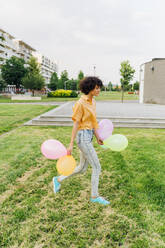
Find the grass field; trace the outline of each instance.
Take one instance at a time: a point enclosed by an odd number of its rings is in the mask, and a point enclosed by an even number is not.
[[[126,150],[120,153],[102,149],[94,142],[102,167],[102,173],[100,177],[100,194],[112,202],[110,206],[101,206],[89,202],[90,194],[90,186],[91,168],[89,167],[86,175],[78,175],[63,182],[60,193],[54,195],[52,187],[52,177],[57,174],[56,167],[56,161],[49,160],[43,157],[40,151],[40,147],[43,141],[50,138],[59,139],[66,147],[69,143],[71,131],[71,127],[30,127],[24,126],[0,138],[0,247],[25,248],[37,248],[41,247],[45,248],[66,247],[84,248],[89,247],[102,247],[161,248],[165,247],[165,169],[164,165],[165,157],[165,139],[164,130],[152,129],[141,129],[115,128],[115,133],[125,134],[129,141],[129,145]],[[78,164],[79,156],[79,152],[75,144],[73,154]]]
[[[35,105],[26,105],[22,104],[21,106],[19,105],[11,105],[13,104],[8,105],[2,104],[4,105],[0,105],[0,135],[5,132],[10,131],[10,130],[19,126],[23,123],[37,116],[54,108],[55,108],[55,106],[51,106]]]
[[[121,92],[110,92],[106,91],[108,92],[101,92],[99,96],[95,99],[100,100],[121,100]],[[79,98],[48,98],[45,96],[43,96],[41,101],[36,101],[38,102],[61,101],[74,101],[78,99]],[[0,96],[0,103],[19,102],[34,102],[32,101],[13,101],[9,98],[4,97]],[[129,95],[128,92],[125,92],[124,96],[124,100],[138,100],[139,96],[137,95]]]

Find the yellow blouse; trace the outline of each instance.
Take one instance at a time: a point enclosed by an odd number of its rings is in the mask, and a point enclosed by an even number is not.
[[[72,119],[74,121],[78,121],[79,123],[79,125],[78,130],[83,129],[96,129],[98,128],[98,124],[96,118],[96,102],[93,98],[92,101],[88,99],[87,95],[83,95],[75,104],[73,108],[73,112]]]

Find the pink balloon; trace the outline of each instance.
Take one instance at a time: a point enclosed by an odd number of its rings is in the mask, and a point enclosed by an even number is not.
[[[67,151],[65,147],[60,141],[52,139],[51,139],[44,141],[42,145],[41,146],[41,151],[44,156],[49,159],[57,159],[63,156],[67,155]]]
[[[107,138],[111,135],[112,135],[113,130],[114,126],[113,128],[113,124],[110,120],[106,119],[104,119],[100,121],[99,124],[99,129],[98,127],[97,132],[101,140],[105,140]]]

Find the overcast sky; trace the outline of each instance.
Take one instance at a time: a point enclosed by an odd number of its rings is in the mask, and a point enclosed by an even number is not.
[[[164,14],[165,8],[165,0],[27,0],[0,0],[0,27],[14,36],[21,39],[53,60],[57,61],[59,69],[59,74],[66,68],[69,73],[69,77],[77,77],[78,72],[82,70],[85,75],[93,75],[95,65],[96,69],[96,75],[100,77],[106,85],[110,80],[114,83],[120,83],[120,77],[119,73],[120,63],[124,60],[129,60],[131,64],[136,70],[134,81],[139,79],[139,65],[156,57],[165,57],[165,30],[164,26],[165,20]]]

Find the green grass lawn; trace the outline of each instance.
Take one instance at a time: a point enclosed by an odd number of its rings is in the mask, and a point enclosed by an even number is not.
[[[127,136],[129,143],[127,149],[120,153],[104,150],[94,142],[102,167],[102,173],[100,177],[100,194],[112,202],[110,206],[101,206],[89,202],[90,194],[90,188],[91,168],[89,167],[87,173],[82,175],[78,175],[63,182],[60,193],[54,195],[52,187],[52,180],[53,176],[57,175],[56,166],[56,161],[46,159],[40,152],[40,147],[43,141],[50,138],[59,139],[66,147],[70,142],[71,127],[30,127],[24,126],[0,138],[0,247],[14,247],[25,248],[42,247],[46,248],[63,247],[79,247],[83,248],[88,247],[106,247],[157,248],[165,247],[165,168],[164,164],[165,158],[165,139],[164,130],[152,129],[139,129],[115,128],[115,133],[123,134]],[[73,154],[78,164],[79,156],[79,152],[75,144]]]
[[[7,105],[3,104],[4,105],[0,105],[0,135],[5,132],[9,131],[14,128],[18,127],[21,124],[37,116],[54,108],[55,108],[55,106],[51,106],[35,105],[23,105],[25,104],[19,105],[15,105],[9,104],[11,105],[5,104]]]
[[[121,100],[121,92],[110,92],[106,91],[108,92],[101,92],[99,96],[95,99],[100,100]],[[78,99],[78,98],[47,98],[46,96],[42,96],[42,100],[36,102],[41,102],[58,101],[74,101]],[[0,96],[0,103],[7,103],[12,102],[16,103],[21,102],[35,102],[33,101],[20,101],[16,100],[12,101],[10,98],[6,97],[4,97]],[[139,96],[137,95],[129,95],[128,92],[125,92],[124,96],[124,100],[138,100]]]

